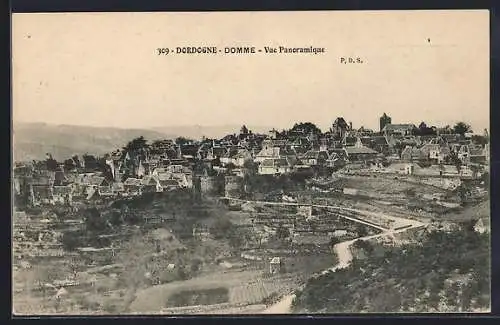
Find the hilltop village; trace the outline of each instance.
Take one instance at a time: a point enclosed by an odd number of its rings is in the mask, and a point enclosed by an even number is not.
[[[288,130],[272,130],[267,134],[256,134],[243,125],[238,132],[219,139],[163,139],[150,142],[142,137],[125,141],[123,146],[101,157],[86,152],[57,162],[48,152],[45,160],[15,163],[13,174],[14,207],[14,309],[27,313],[34,306],[44,306],[36,313],[152,313],[253,313],[267,311],[293,292],[299,292],[313,278],[337,264],[347,266],[351,260],[363,259],[371,250],[365,244],[398,247],[423,241],[423,234],[437,230],[449,233],[466,229],[480,235],[489,234],[489,136],[487,131],[477,135],[465,122],[441,128],[419,124],[395,124],[385,113],[379,118],[379,130],[356,128],[342,117],[336,118],[326,133],[310,122],[298,123]],[[299,295],[303,305],[312,308],[303,296]],[[351,249],[341,243],[357,243]]]

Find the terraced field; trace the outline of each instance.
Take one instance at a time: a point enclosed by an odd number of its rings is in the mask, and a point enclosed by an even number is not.
[[[178,281],[163,285],[154,286],[137,293],[137,297],[130,307],[132,313],[153,313],[163,310],[166,314],[170,309],[178,311],[176,306],[167,304],[171,296],[183,291],[200,291],[223,287],[229,289],[229,300],[224,308],[233,308],[250,305],[261,304],[263,300],[274,293],[280,295],[290,291],[296,286],[297,278],[290,276],[283,276],[263,277],[262,271],[246,271],[228,271],[223,274],[218,273],[192,279],[185,281]],[[190,313],[196,313],[199,308],[210,310],[215,308],[215,305],[208,305],[204,306],[200,306],[182,307],[188,309]]]
[[[273,294],[282,294],[294,288],[294,283],[293,279],[271,279],[261,280],[231,288],[230,293],[230,304],[256,304],[262,302],[266,298]]]

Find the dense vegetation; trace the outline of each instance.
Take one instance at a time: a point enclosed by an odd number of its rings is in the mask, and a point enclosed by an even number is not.
[[[328,313],[349,312],[447,312],[470,311],[480,308],[488,309],[490,305],[490,287],[489,236],[476,233],[470,229],[449,233],[436,231],[429,233],[423,245],[409,245],[383,250],[380,254],[369,253],[366,259],[356,259],[348,268],[310,280],[303,291],[298,294],[294,302],[294,312],[323,312]],[[367,246],[366,242],[361,246]]]

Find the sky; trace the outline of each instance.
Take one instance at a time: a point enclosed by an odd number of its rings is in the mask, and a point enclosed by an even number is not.
[[[233,124],[240,125],[272,126],[282,129],[301,121],[311,121],[326,130],[338,116],[342,116],[354,126],[378,129],[379,118],[384,112],[391,116],[393,123],[419,123],[424,120],[428,125],[444,126],[465,120],[478,133],[489,126],[489,11],[411,11],[366,12],[236,12],[202,13],[74,13],[12,14],[12,50],[13,120],[19,122],[42,122],[54,124],[142,128],[188,125],[212,126]],[[289,47],[325,47],[324,54],[252,55],[156,55],[156,48],[191,46],[254,46],[258,48],[281,46]],[[340,57],[360,57],[364,64],[340,64]]]

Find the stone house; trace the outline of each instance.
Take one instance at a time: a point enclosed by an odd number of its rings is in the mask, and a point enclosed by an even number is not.
[[[343,117],[337,117],[333,124],[332,123],[331,132],[332,136],[337,139],[341,139],[344,138],[346,132],[351,129],[351,126],[347,123]]]
[[[418,148],[411,146],[406,146],[401,153],[401,160],[409,162],[427,160],[428,156]]]
[[[232,158],[232,163],[237,166],[242,168],[247,161],[252,161],[253,157],[251,152],[247,149],[238,149],[238,151]]]
[[[411,164],[407,164],[406,166],[405,164],[405,174],[409,175],[413,175],[415,170],[415,165]]]
[[[72,204],[73,192],[73,188],[70,186],[54,186],[53,189],[53,199],[56,204],[67,204],[71,205]]]
[[[287,158],[270,158],[262,161],[258,168],[258,173],[262,175],[277,175],[289,173],[292,171],[292,167]]]
[[[142,188],[143,192],[162,192],[162,189],[160,184],[158,178],[151,176],[145,176],[141,181]]]
[[[269,268],[270,274],[277,274],[281,272],[282,270],[282,261],[280,257],[273,257],[271,260],[269,265],[270,269]]]
[[[485,147],[477,146],[472,146],[469,150],[469,155],[467,163],[475,163],[484,164],[489,160],[488,155],[488,146],[486,145]]]
[[[312,148],[312,144],[310,140],[306,137],[300,136],[288,142],[289,147],[298,153],[304,153],[311,149]]]
[[[165,191],[163,192],[174,190],[179,188],[180,187],[178,181],[174,179],[162,179],[158,180],[161,191]]]
[[[308,150],[301,159],[302,163],[303,164],[307,166],[322,166],[326,165],[329,158],[329,155],[327,151],[312,150]]]
[[[230,164],[232,164],[238,167],[242,167],[245,163],[247,161],[251,161],[253,158],[251,153],[248,149],[242,148],[234,148],[229,150],[228,151],[228,152],[220,158],[220,160],[223,166]]]
[[[286,145],[286,140],[277,140],[271,141],[267,140],[263,142],[262,149],[256,154],[254,158],[254,162],[259,163],[263,162],[264,160],[269,159],[287,158],[289,162],[293,165],[297,160],[297,153],[293,149]]]
[[[378,155],[379,153],[376,151],[366,146],[362,143],[360,138],[357,138],[357,140],[354,146],[344,148],[347,157],[349,161],[363,161],[375,159]]]
[[[429,151],[429,159],[434,162],[438,164],[439,164],[443,163],[446,157],[450,154],[450,150],[448,146],[437,146],[439,147],[435,147]]]
[[[136,178],[129,177],[123,182],[124,188],[124,194],[129,195],[127,196],[136,195],[141,195],[142,193],[142,182],[140,179]]]
[[[170,174],[170,178],[174,179],[178,181],[180,187],[187,188],[192,188],[193,186],[193,175],[192,170],[187,167],[180,165],[170,165],[172,166],[167,166],[166,171],[167,174]]]
[[[34,206],[38,206],[44,204],[52,205],[55,204],[53,193],[53,187],[48,185],[31,185],[30,188],[30,196],[29,200],[32,205]]]
[[[120,195],[124,193],[125,192],[125,188],[123,182],[114,182],[111,187],[111,189],[115,196],[116,195]]]
[[[387,137],[388,135],[405,136],[412,135],[414,130],[417,128],[414,124],[386,124],[383,129],[382,131]]]
[[[475,223],[474,227],[474,231],[475,231],[482,234],[483,233],[490,233],[491,228],[490,221],[488,218],[481,218]]]

